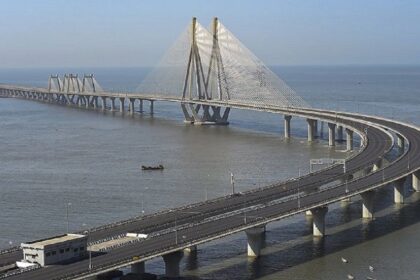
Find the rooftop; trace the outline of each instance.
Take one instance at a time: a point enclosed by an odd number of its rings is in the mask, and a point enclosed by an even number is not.
[[[76,240],[85,237],[85,235],[77,234],[64,234],[66,235],[62,235],[46,239],[38,240],[30,242],[24,243],[22,243],[22,246],[27,245],[36,246],[38,247],[45,246],[53,244],[61,243],[73,240]]]

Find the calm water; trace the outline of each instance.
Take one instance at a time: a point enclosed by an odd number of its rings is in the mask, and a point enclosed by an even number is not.
[[[22,100],[0,99],[0,249],[20,242],[65,232],[66,228],[66,204],[70,202],[69,221],[71,230],[80,230],[83,224],[93,226],[137,215],[143,209],[148,213],[192,202],[224,195],[229,192],[229,172],[234,172],[239,190],[249,189],[264,184],[296,176],[299,169],[307,173],[309,159],[319,157],[343,157],[342,146],[333,151],[321,140],[309,145],[305,140],[306,122],[296,119],[292,120],[292,132],[295,137],[290,143],[282,140],[283,125],[282,116],[234,110],[231,115],[229,127],[195,127],[183,124],[180,108],[174,104],[156,103],[154,117],[147,115],[131,117],[64,107]],[[360,219],[361,207],[359,200],[347,206],[334,205],[328,214],[328,235],[322,243],[312,240],[310,223],[301,215],[269,225],[262,257],[255,261],[246,260],[244,234],[240,234],[200,247],[196,258],[183,258],[184,274],[206,279],[253,279],[345,279],[348,272],[360,279],[370,276],[379,279],[418,279],[420,274],[419,265],[420,205],[417,194],[409,192],[410,200],[402,207],[393,206],[391,190],[382,190],[377,197],[378,217],[371,223],[363,224]],[[274,67],[280,76],[313,106],[380,115],[420,124],[420,67],[411,66],[353,67],[314,67]],[[105,89],[132,90],[136,87],[148,69],[0,69],[0,82],[45,86],[49,73],[79,72],[94,72],[98,80]],[[140,164],[165,164],[165,172],[139,172]],[[146,269],[151,272],[163,274],[163,263],[159,260],[146,263]],[[377,269],[371,276],[367,265],[373,264]],[[343,255],[351,261],[345,265],[339,260]]]

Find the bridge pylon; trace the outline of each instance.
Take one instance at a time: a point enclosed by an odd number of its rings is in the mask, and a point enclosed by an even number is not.
[[[56,75],[50,75],[48,82],[48,91],[50,92],[53,90],[60,92],[62,91],[63,87],[63,83],[58,74]]]
[[[213,35],[212,46],[209,63],[204,65],[208,65],[206,74],[202,62],[196,36],[196,18],[192,18],[191,33],[191,43],[188,62],[185,77],[182,97],[183,101],[181,105],[185,118],[185,122],[201,125],[202,124],[209,124],[228,125],[227,121],[230,111],[230,107],[226,107],[223,111],[221,106],[206,105],[204,101],[209,101],[229,99],[229,95],[220,48],[218,44],[218,18],[213,19],[212,27]],[[190,103],[187,101],[194,101],[194,103]],[[203,101],[202,104],[196,102]]]

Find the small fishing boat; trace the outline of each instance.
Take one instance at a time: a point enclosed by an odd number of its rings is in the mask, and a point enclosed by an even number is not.
[[[341,261],[344,263],[348,263],[348,260],[343,257],[341,257]]]
[[[141,166],[141,170],[163,170],[164,168],[165,167],[161,164],[157,165],[159,166],[147,166],[143,165]]]

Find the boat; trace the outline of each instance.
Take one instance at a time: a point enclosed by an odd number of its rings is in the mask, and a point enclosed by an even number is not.
[[[141,168],[143,170],[163,170],[164,168],[165,167],[161,164],[157,165],[159,166],[148,166],[142,165]]]

